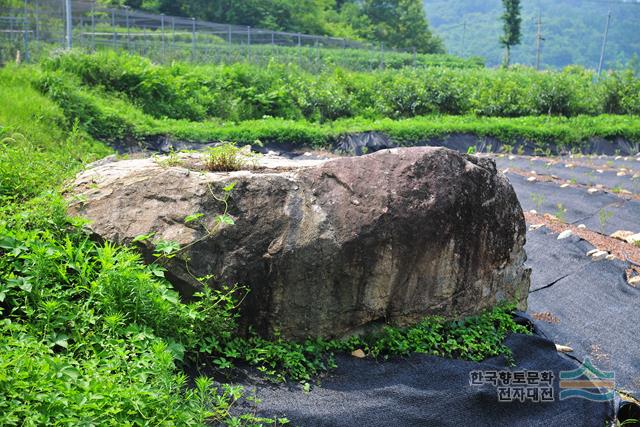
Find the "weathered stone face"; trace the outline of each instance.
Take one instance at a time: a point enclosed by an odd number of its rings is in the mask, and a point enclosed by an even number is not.
[[[243,326],[251,325],[265,336],[279,329],[285,337],[300,338],[311,336],[336,337],[351,333],[373,322],[384,321],[400,325],[411,324],[430,314],[457,316],[471,314],[505,300],[517,300],[524,309],[529,286],[529,271],[524,268],[525,221],[511,184],[497,172],[493,161],[459,154],[451,150],[425,147],[387,150],[366,156],[296,163],[265,159],[259,163],[272,165],[249,171],[226,173],[195,172],[181,167],[163,167],[150,159],[122,161],[95,167],[78,176],[75,190],[84,200],[71,206],[71,212],[91,218],[93,231],[104,239],[127,243],[138,235],[155,231],[157,238],[176,241],[184,245],[203,239],[187,249],[189,272],[181,259],[170,260],[167,277],[186,298],[198,287],[192,277],[213,274],[222,282],[245,284],[251,291],[241,306]],[[228,206],[236,224],[218,229],[208,236],[203,225],[183,221],[189,214],[204,213],[203,224],[210,230],[215,228],[214,217],[222,212],[223,205],[215,199],[230,182],[236,184]],[[144,249],[150,260],[151,248]]]

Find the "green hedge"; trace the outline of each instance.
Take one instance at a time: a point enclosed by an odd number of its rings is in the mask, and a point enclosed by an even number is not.
[[[183,141],[200,142],[227,140],[248,143],[256,141],[322,147],[333,145],[341,135],[370,131],[384,132],[398,145],[411,145],[437,137],[460,133],[474,134],[483,137],[494,137],[509,145],[521,138],[544,147],[553,144],[574,147],[594,137],[609,139],[621,137],[631,142],[640,142],[640,119],[637,115],[583,114],[570,117],[554,115],[536,115],[520,117],[487,117],[476,114],[456,115],[431,114],[407,117],[388,114],[392,118],[362,110],[363,117],[349,117],[350,104],[363,102],[355,98],[358,92],[351,90],[351,101],[345,102],[330,89],[322,96],[326,103],[300,104],[296,107],[283,101],[278,108],[283,113],[277,116],[255,113],[267,111],[271,101],[282,100],[279,96],[289,96],[288,92],[274,92],[267,86],[257,89],[249,83],[255,78],[251,68],[226,69],[227,87],[239,91],[251,92],[251,101],[237,102],[216,92],[201,91],[170,75],[182,75],[183,70],[180,65],[170,68],[159,67],[134,57],[126,57],[121,61],[144,62],[149,69],[141,74],[118,74],[109,62],[102,69],[87,65],[87,69],[77,74],[65,71],[71,60],[65,55],[52,72],[53,62],[42,71],[35,67],[22,69],[22,74],[29,77],[36,87],[59,105],[70,125],[77,121],[83,130],[99,140],[115,142],[144,140],[164,136]],[[231,114],[218,114],[211,117],[201,108],[207,95],[211,104],[221,112],[230,105],[239,110],[241,104],[254,111],[246,116],[260,116],[256,119],[230,120]],[[337,70],[323,82],[347,88],[350,74]],[[321,108],[336,113],[332,120],[317,121],[306,116],[316,117],[312,111]],[[302,94],[307,87],[294,81],[288,91]],[[601,84],[628,88],[613,76]],[[454,105],[456,101],[445,97],[433,98],[444,105]],[[184,114],[161,114],[179,105]],[[177,93],[181,94],[179,104],[169,102]],[[406,85],[415,85],[416,81],[405,77],[396,81],[406,80]],[[421,110],[414,106],[415,113],[428,113],[429,109]],[[95,57],[80,56],[91,64]],[[170,118],[174,115],[186,115],[190,118]],[[140,101],[149,98],[149,106]],[[151,106],[151,99],[159,100]],[[300,108],[309,113],[302,115]]]
[[[191,142],[205,142],[225,140],[243,143],[252,143],[257,140],[267,143],[320,147],[333,146],[341,136],[360,132],[375,131],[388,135],[394,143],[401,145],[412,145],[435,138],[461,133],[472,134],[482,137],[494,137],[506,144],[512,144],[518,140],[527,140],[545,148],[552,144],[570,147],[576,147],[594,137],[609,139],[620,137],[635,143],[640,142],[640,117],[628,115],[611,115],[564,117],[560,116],[494,117],[435,115],[396,119],[345,118],[321,123],[301,119],[295,120],[271,117],[237,122],[216,119],[200,121],[164,118],[154,118],[120,97],[100,91],[81,89],[68,80],[63,90],[51,90],[51,82],[45,79],[42,87],[62,108],[70,119],[84,124],[86,130],[96,138],[107,141],[141,141],[167,135],[172,139]],[[54,84],[60,84],[59,80],[54,80]]]
[[[530,68],[518,67],[507,69],[458,69],[442,67],[361,72],[352,72],[334,68],[317,75],[306,73],[294,65],[270,64],[264,67],[245,64],[222,66],[196,66],[177,63],[169,66],[161,66],[141,57],[111,52],[88,55],[75,52],[58,56],[45,62],[44,68],[51,77],[66,80],[74,78],[88,90],[97,90],[129,101],[147,114],[157,118],[187,119],[193,121],[216,119],[239,121],[260,119],[266,116],[286,119],[322,122],[347,117],[388,118],[404,118],[435,114],[499,117],[521,117],[541,115],[566,116],[613,114],[640,115],[640,81],[630,72],[613,73],[595,82],[593,72],[576,67],[568,68],[560,72],[538,72]]]

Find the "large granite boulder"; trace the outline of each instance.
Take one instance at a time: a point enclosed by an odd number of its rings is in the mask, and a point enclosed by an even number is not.
[[[517,301],[524,309],[529,287],[529,272],[524,266],[525,221],[518,200],[508,180],[497,172],[492,160],[463,155],[447,149],[423,147],[385,150],[370,155],[320,161],[261,158],[252,169],[227,173],[210,173],[199,169],[198,155],[188,155],[181,166],[168,166],[154,159],[125,160],[99,165],[79,174],[75,187],[71,213],[89,217],[93,232],[104,239],[126,244],[139,235],[154,232],[155,239],[172,240],[189,247],[179,256],[168,261],[167,277],[186,299],[201,285],[192,278],[214,274],[219,283],[243,284],[251,291],[241,305],[241,326],[252,326],[264,336],[277,331],[292,339],[310,336],[339,337],[385,321],[399,326],[414,323],[428,315],[460,316],[472,314],[503,301]],[[219,199],[230,182],[236,184],[229,200],[229,213],[236,225],[216,226],[215,217],[225,209]],[[142,250],[148,260],[152,259],[153,244],[149,241]],[[198,222],[184,220],[194,213],[205,214]]]

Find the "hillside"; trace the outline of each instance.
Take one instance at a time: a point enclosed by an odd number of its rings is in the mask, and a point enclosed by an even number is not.
[[[628,63],[634,54],[640,54],[640,33],[637,26],[640,21],[640,3],[628,1],[608,3],[604,1],[556,0],[527,0],[523,3],[523,42],[513,49],[513,62],[529,65],[535,64],[536,19],[539,10],[541,14],[543,41],[541,63],[546,67],[562,67],[572,64],[577,64],[592,68],[597,67],[599,59],[608,8],[611,7],[612,13],[605,68],[619,67]],[[478,55],[486,58],[487,66],[500,64],[502,53],[498,40],[501,30],[500,16],[502,12],[501,0],[460,0],[455,2],[444,0],[425,0],[425,6],[430,23],[435,33],[443,38],[450,53],[464,55]],[[636,70],[640,69],[636,59]],[[463,38],[466,20],[466,34]]]

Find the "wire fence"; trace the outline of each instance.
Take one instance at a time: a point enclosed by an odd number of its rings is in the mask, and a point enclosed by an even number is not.
[[[201,63],[223,63],[246,62],[265,64],[273,60],[296,63],[307,69],[316,70],[328,64],[338,65],[353,69],[380,68],[389,60],[393,65],[410,66],[423,65],[414,49],[407,52],[385,49],[384,44],[376,45],[340,38],[274,31],[243,26],[214,23],[193,19],[147,13],[124,8],[106,8],[94,2],[80,1],[70,1],[70,15],[66,9],[64,0],[24,0],[22,7],[0,8],[0,62],[17,61],[32,61],[57,49],[77,48],[87,51],[97,51],[103,49],[122,50],[149,57],[157,62],[186,61]],[[441,61],[452,61],[442,55]]]

